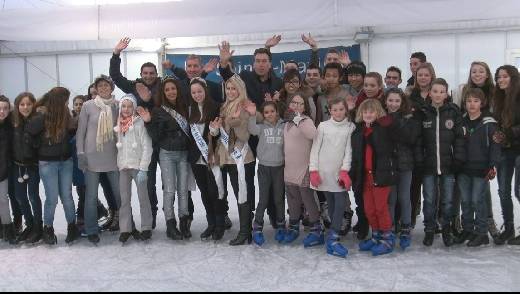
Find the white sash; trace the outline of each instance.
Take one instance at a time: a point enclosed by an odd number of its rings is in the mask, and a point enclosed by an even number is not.
[[[189,137],[189,125],[186,119],[181,115],[173,109],[170,108],[164,105],[161,107],[167,112],[174,118],[185,134]]]
[[[249,147],[246,141],[242,150],[235,147],[233,151],[230,154],[234,161],[237,166],[239,186],[238,204],[243,204],[247,202],[247,185],[245,177],[246,177],[245,172],[245,158],[248,152]],[[224,147],[229,153],[229,136],[224,129],[225,128],[220,128],[220,140]]]
[[[208,162],[209,152],[209,148],[198,128],[196,124],[191,124],[190,129],[191,127],[191,132],[198,148],[201,153],[203,158],[210,168],[214,176],[217,186],[220,200],[224,199],[225,193],[223,179],[221,170],[219,166],[210,166]]]

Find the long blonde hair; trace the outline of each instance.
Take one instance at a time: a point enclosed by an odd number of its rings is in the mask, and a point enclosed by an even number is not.
[[[238,91],[240,95],[236,99],[231,101],[228,97],[225,102],[221,108],[221,116],[226,117],[230,117],[236,112],[238,108],[244,105],[244,103],[248,101],[246,86],[243,80],[238,75],[234,75],[229,79],[225,82],[226,88],[229,83],[232,83]]]

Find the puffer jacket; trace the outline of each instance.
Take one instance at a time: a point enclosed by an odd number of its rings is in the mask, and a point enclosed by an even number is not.
[[[13,125],[12,149],[13,151],[13,160],[17,165],[22,166],[36,166],[38,163],[37,150],[34,149],[31,143],[31,136],[24,131],[28,121],[22,120],[21,124],[15,128]]]
[[[381,120],[372,125],[373,132],[366,138],[364,134],[365,127],[363,123],[356,124],[356,129],[352,135],[352,167],[350,173],[353,185],[352,187],[354,192],[358,193],[363,191],[366,167],[365,168],[366,159],[365,157],[367,144],[373,147],[373,166],[371,169],[374,175],[374,186],[381,187],[392,186],[396,184],[397,180],[397,165],[394,150],[394,142],[392,139],[394,132],[395,125],[392,119],[389,119],[389,122],[381,123]]]
[[[395,150],[397,161],[398,169],[400,172],[404,172],[413,170],[415,165],[414,150],[420,135],[421,127],[420,122],[414,119],[412,114],[403,115],[401,112],[391,113],[394,120],[396,134],[393,136],[395,144]]]
[[[458,107],[452,103],[447,103],[437,109],[431,105],[427,105],[422,108],[420,113],[422,125],[422,129],[420,138],[416,148],[416,156],[417,164],[424,169],[424,174],[447,175],[455,174],[459,171],[466,160],[465,141],[465,130],[462,124],[462,116]]]
[[[118,142],[116,145],[118,149],[117,161],[119,170],[130,169],[143,171],[147,171],[150,164],[153,151],[152,145],[152,141],[148,134],[143,121],[141,118],[136,116],[134,119],[133,126],[124,134],[121,133],[117,127]]]
[[[146,128],[153,142],[154,147],[169,151],[188,151],[189,147],[189,138],[176,121],[166,110],[161,107],[155,107],[152,112],[152,119],[150,123],[146,123]]]

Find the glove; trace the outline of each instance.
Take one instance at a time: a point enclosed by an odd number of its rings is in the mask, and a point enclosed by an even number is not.
[[[299,123],[304,119],[298,112],[294,118],[293,117],[293,121],[297,127],[298,125],[299,127]]]
[[[136,178],[137,178],[137,182],[140,184],[146,183],[148,178],[148,172],[144,171],[139,171]]]
[[[83,171],[86,171],[88,166],[87,158],[85,154],[83,153],[77,155],[78,159],[78,168]]]
[[[347,191],[350,190],[351,186],[352,186],[352,182],[348,173],[349,172],[345,170],[341,170],[339,174],[339,181],[338,181],[340,186],[344,187]]]
[[[487,173],[486,177],[484,178],[488,181],[492,181],[491,180],[495,179],[495,178],[497,174],[497,172],[495,168],[491,168]]]
[[[311,171],[310,174],[310,181],[312,186],[315,187],[319,187],[322,183],[322,181],[318,171]]]

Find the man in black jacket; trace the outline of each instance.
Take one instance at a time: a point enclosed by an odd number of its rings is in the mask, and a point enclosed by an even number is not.
[[[199,77],[205,79],[209,74],[215,70],[219,59],[213,58],[202,68],[202,61],[200,56],[191,54],[186,57],[186,70],[175,66],[170,60],[165,60],[163,63],[163,69],[171,70],[176,77],[183,82],[182,85],[183,86],[182,93],[186,100],[188,100],[190,88],[189,87],[191,79]],[[212,81],[206,80],[207,85],[212,99],[219,104],[223,103],[222,87],[219,84]]]
[[[156,66],[152,63],[146,63],[141,66],[141,78],[132,82],[122,75],[120,67],[121,62],[120,53],[127,48],[131,40],[130,38],[124,38],[114,47],[113,55],[110,61],[110,76],[118,88],[127,94],[133,94],[137,99],[137,106],[145,108],[151,112],[154,107],[154,98],[161,87],[161,81],[158,75]],[[148,192],[151,204],[153,217],[153,228],[155,228],[158,208],[158,204],[156,188],[156,176],[159,157],[159,150],[155,148],[149,168],[148,177]]]

